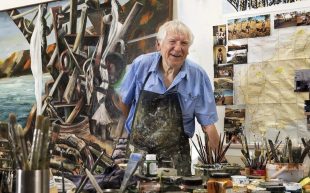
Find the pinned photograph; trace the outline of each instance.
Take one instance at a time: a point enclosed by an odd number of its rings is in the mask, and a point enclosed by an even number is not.
[[[246,38],[252,38],[256,37],[256,18],[254,17],[248,17],[250,18],[243,19],[243,21],[241,25],[241,32],[243,37]]]
[[[239,25],[240,23],[240,31],[238,35],[239,37],[238,39],[248,38],[248,35],[246,27],[247,27],[248,22],[248,18],[239,18],[237,22]],[[250,29],[249,27],[251,26],[248,26],[248,29]]]
[[[222,66],[220,65],[226,64],[227,60],[226,55],[227,55],[226,48],[225,46],[215,46],[214,49],[213,54],[214,52],[214,64],[217,65]]]
[[[240,33],[241,31],[241,23],[239,23],[239,19],[231,19],[233,20],[228,20],[228,40],[230,40],[241,39],[242,37]]]
[[[232,78],[234,73],[233,69],[233,65],[226,65],[222,66],[214,65],[214,78],[228,78],[228,77]]]
[[[282,28],[290,27],[295,26],[297,25],[296,16],[296,12],[288,12],[290,13],[286,13],[276,14],[274,17],[274,27],[275,29]]]
[[[232,65],[239,64],[245,64],[247,63],[248,45],[246,44],[241,45],[233,44],[228,46],[227,57],[227,64],[234,64]]]
[[[214,78],[214,86],[215,88],[214,93],[216,105],[232,105],[233,103],[233,82],[232,78]]]
[[[223,45],[225,46],[227,42],[226,37],[226,25],[219,25],[217,26],[213,26],[213,34],[214,42],[214,46],[219,45]]]
[[[296,12],[296,24],[297,26],[304,25],[310,25],[310,12],[306,12],[302,11],[304,12]]]
[[[239,143],[241,142],[240,137],[243,133],[245,120],[245,106],[243,105],[238,105],[236,106],[226,106],[225,109],[224,126],[224,130],[226,137],[226,142],[228,142],[232,140],[233,143]]]
[[[256,36],[254,37],[259,37],[270,36],[270,15],[262,15],[260,16],[256,16]]]
[[[305,69],[301,70],[296,70],[295,73],[295,92],[310,92],[310,69]]]

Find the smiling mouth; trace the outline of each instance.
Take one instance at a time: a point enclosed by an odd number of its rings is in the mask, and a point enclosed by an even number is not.
[[[183,56],[179,55],[176,55],[172,54],[170,55],[176,58],[179,58]]]

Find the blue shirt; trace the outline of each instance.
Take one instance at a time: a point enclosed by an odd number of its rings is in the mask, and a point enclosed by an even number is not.
[[[184,128],[185,133],[190,137],[193,136],[195,129],[195,116],[201,125],[212,125],[218,120],[212,87],[209,79],[205,71],[197,64],[187,59],[185,61],[180,71],[177,75],[168,89],[165,87],[162,74],[159,70],[159,63],[161,56],[159,52],[155,52],[139,56],[139,57],[134,60],[125,76],[120,88],[120,95],[122,99],[122,102],[131,107],[125,125],[126,130],[130,133],[133,118],[140,92],[147,75],[150,71],[150,76],[145,85],[144,90],[151,91],[156,93],[163,94],[172,89],[176,89],[178,93],[180,103],[182,111]]]

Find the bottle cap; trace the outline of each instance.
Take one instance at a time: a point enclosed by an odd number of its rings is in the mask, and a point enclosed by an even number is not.
[[[156,160],[156,154],[146,154],[146,160]]]

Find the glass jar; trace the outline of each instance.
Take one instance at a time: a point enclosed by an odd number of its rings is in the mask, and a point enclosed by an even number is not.
[[[144,172],[143,172],[145,176],[150,177],[156,177],[158,172],[158,163],[156,159],[156,154],[147,154],[145,158],[143,169],[144,169]]]

